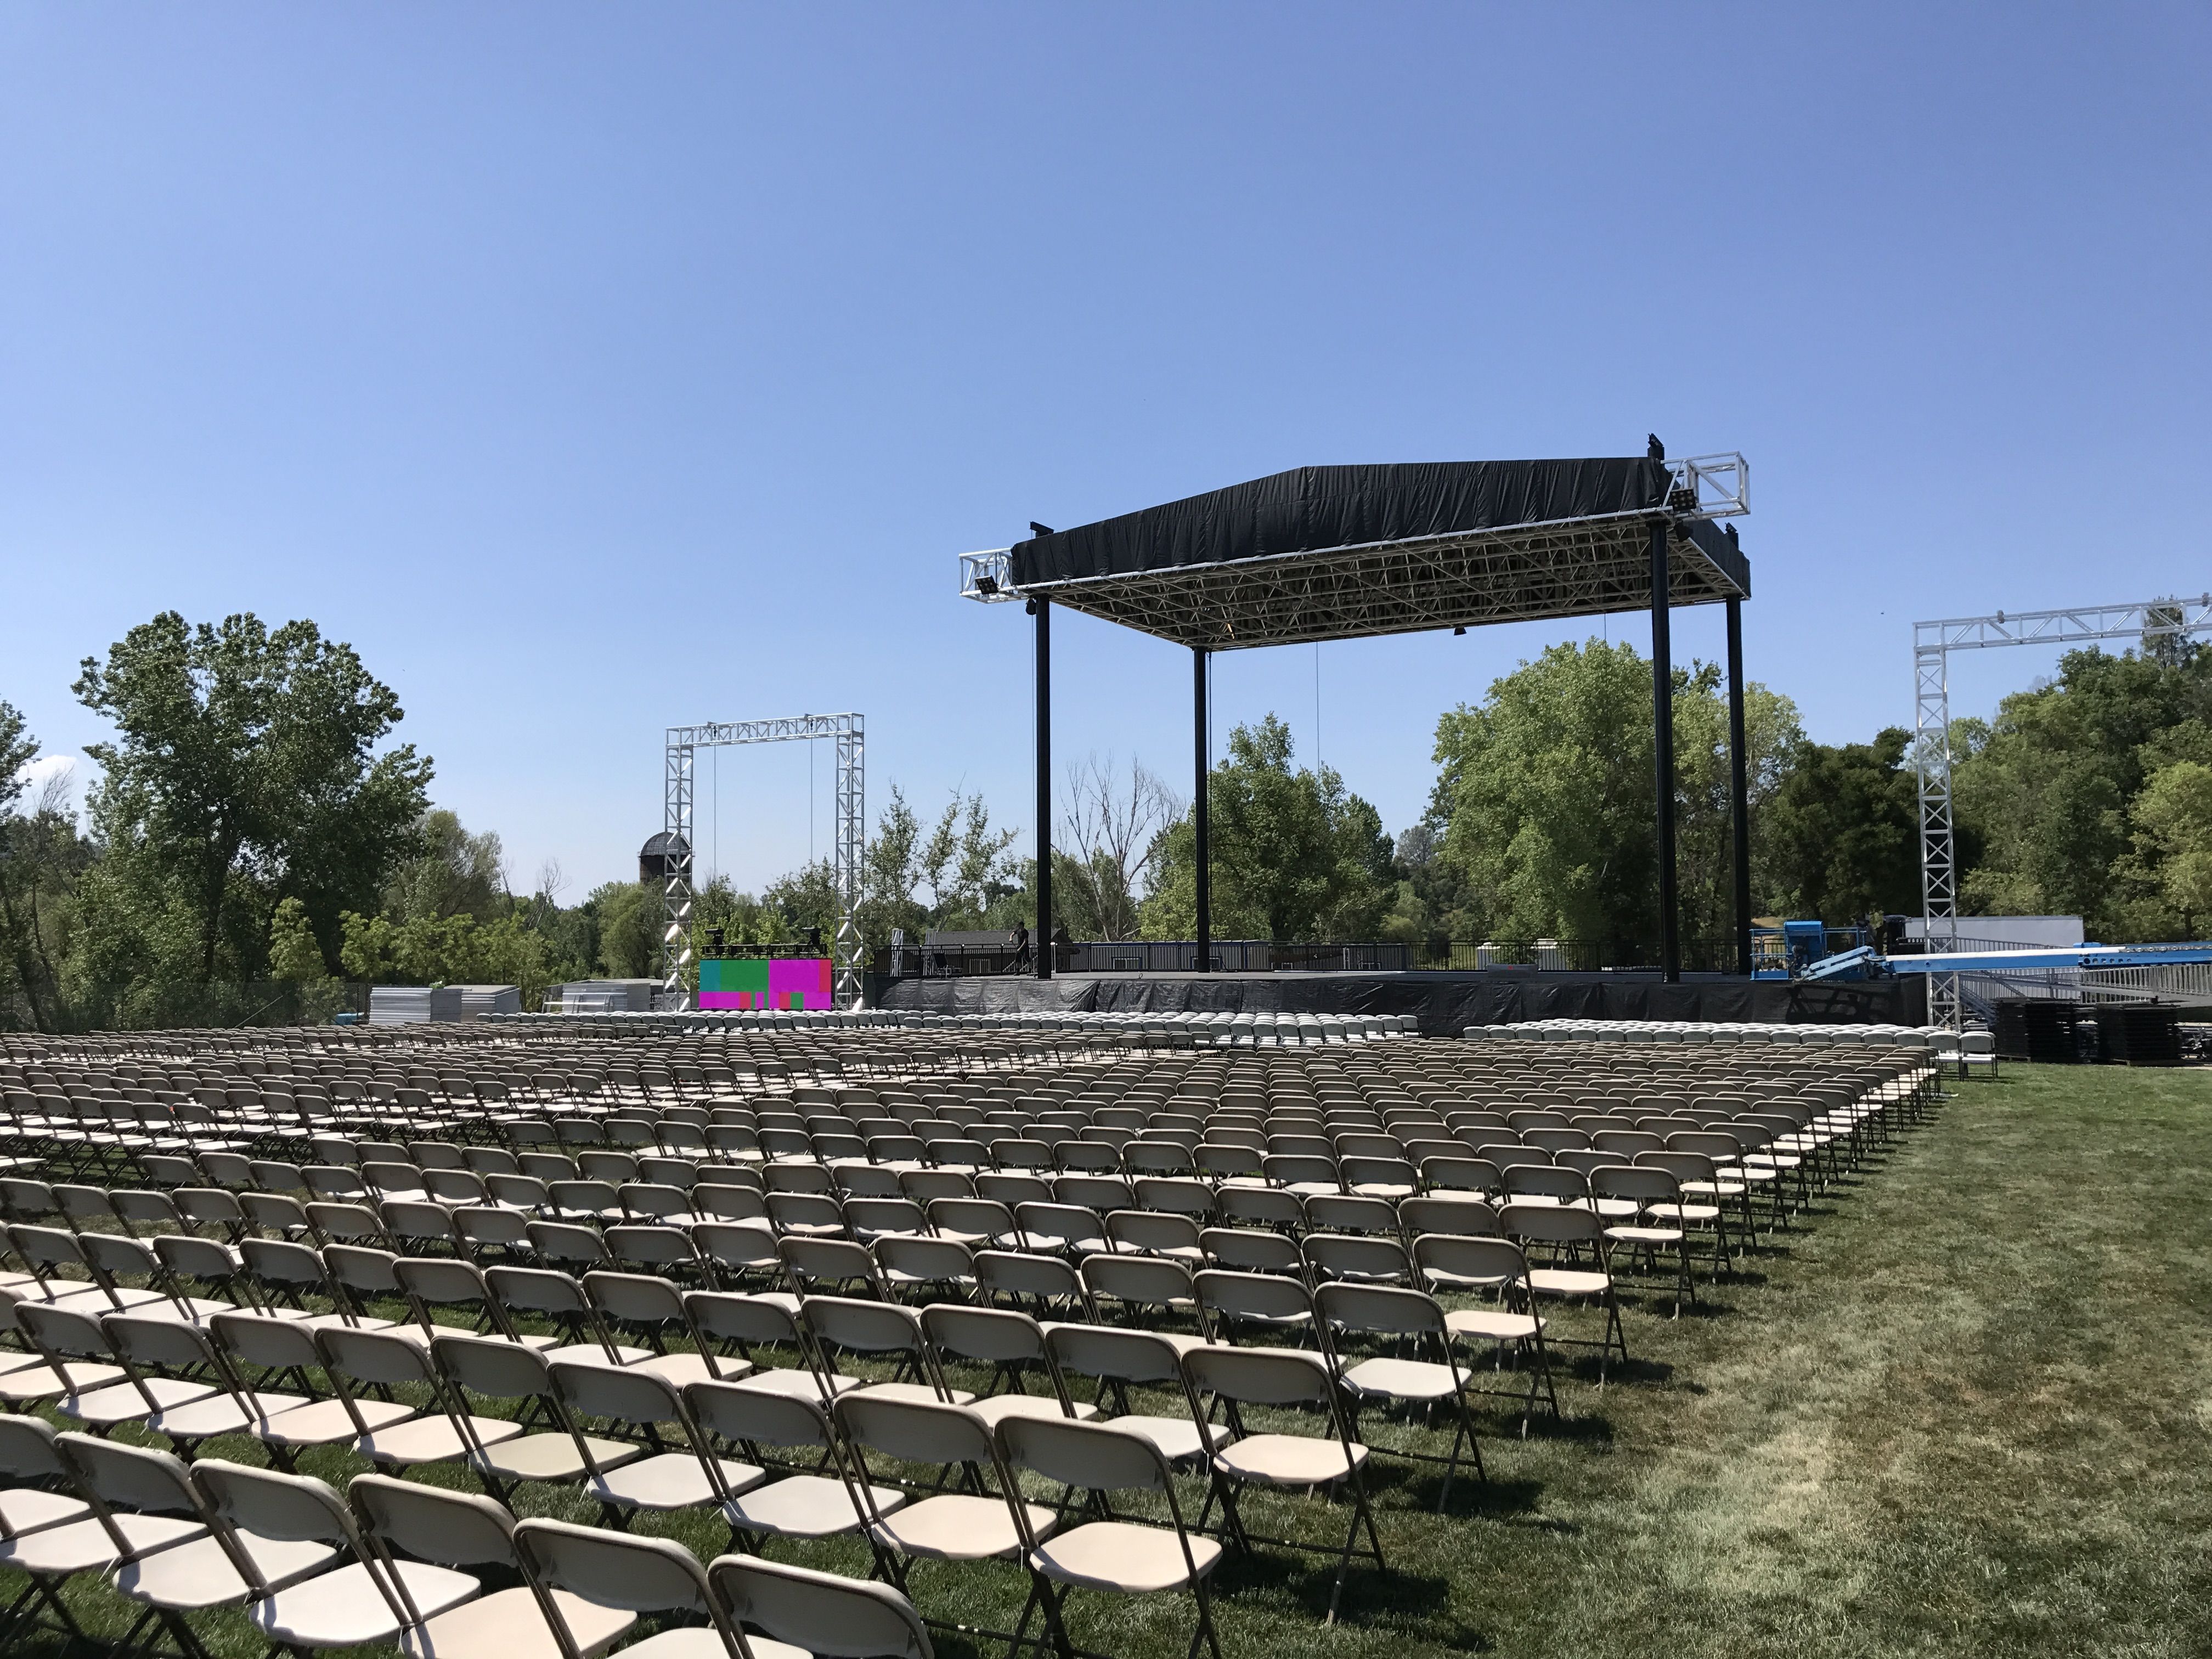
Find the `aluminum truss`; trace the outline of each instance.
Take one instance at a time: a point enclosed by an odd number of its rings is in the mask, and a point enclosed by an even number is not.
[[[2212,593],[2192,599],[2168,599],[2141,603],[1921,622],[1914,625],[1916,714],[1914,756],[1920,812],[1922,875],[1927,951],[1936,954],[1957,950],[1957,877],[1953,808],[1948,657],[1954,650],[2189,635],[2212,623]],[[1963,1009],[1959,974],[1929,975],[1930,1022],[1954,1030],[1960,1029]]]
[[[865,838],[865,758],[863,717],[855,712],[667,728],[665,775],[664,933],[659,954],[662,994],[688,998],[684,980],[696,956],[690,939],[694,900],[695,796],[696,751],[700,749],[785,741],[833,740],[836,749],[832,863],[840,909],[834,946],[834,993],[839,1009],[857,1008],[861,1003],[861,943],[856,917]]]

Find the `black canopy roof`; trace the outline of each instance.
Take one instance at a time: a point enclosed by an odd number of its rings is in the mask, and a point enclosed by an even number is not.
[[[1669,522],[1671,602],[1684,606],[1749,596],[1749,566],[1733,538],[1701,515],[1664,461],[1637,458],[1304,467],[1036,538],[1012,548],[1009,574],[1016,589],[1189,646],[1223,649],[1649,608],[1650,526],[1656,517]]]

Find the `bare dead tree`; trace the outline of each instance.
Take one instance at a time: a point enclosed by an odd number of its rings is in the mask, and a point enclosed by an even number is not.
[[[1068,768],[1067,806],[1059,824],[1055,878],[1069,888],[1062,905],[1071,919],[1095,926],[1097,938],[1112,942],[1137,937],[1138,913],[1158,833],[1182,816],[1185,803],[1155,775],[1133,758],[1126,772],[1118,773],[1110,752],[1103,758],[1094,754]]]

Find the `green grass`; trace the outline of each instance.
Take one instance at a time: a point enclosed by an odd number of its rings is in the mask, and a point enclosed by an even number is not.
[[[1268,1552],[1222,1567],[1216,1613],[1230,1659],[1309,1653],[1692,1656],[2203,1654],[2212,1606],[2212,1073],[2007,1066],[2000,1080],[1974,1083],[1852,1181],[1678,1322],[1657,1297],[1627,1316],[1634,1372],[1605,1387],[1562,1379],[1563,1429],[1520,1439],[1498,1418],[1484,1442],[1492,1483],[1455,1488],[1452,1515],[1434,1515],[1435,1473],[1384,1462],[1376,1496],[1390,1571],[1355,1571],[1339,1626],[1322,1629],[1330,1574],[1316,1559]],[[1079,1595],[1070,1607],[1078,1641],[1129,1659],[1179,1659],[1191,1627],[1186,1599],[1115,1605]],[[1005,1625],[1019,1607],[1024,1580],[1012,1567],[920,1569],[915,1588],[926,1613]],[[1255,1528],[1340,1539],[1343,1512],[1312,1499],[1252,1504]],[[70,1601],[91,1628],[118,1632],[124,1604],[99,1585],[78,1585]],[[258,1654],[240,1620],[203,1622],[222,1659]],[[864,1570],[856,1545],[775,1553],[843,1571]],[[695,1517],[665,1528],[705,1554],[721,1547],[720,1529]],[[528,1493],[523,1511],[591,1516],[560,1493]],[[1405,1425],[1374,1424],[1376,1443],[1442,1443]],[[308,1470],[340,1480],[358,1465],[332,1456]],[[208,1449],[260,1462],[236,1442]]]

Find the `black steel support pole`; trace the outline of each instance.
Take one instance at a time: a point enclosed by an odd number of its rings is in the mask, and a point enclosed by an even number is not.
[[[1207,690],[1208,653],[1202,647],[1194,647],[1194,827],[1196,972],[1211,971],[1210,855],[1208,798],[1209,754]]]
[[[1752,973],[1750,865],[1748,836],[1747,763],[1741,600],[1730,599],[1726,604],[1731,771],[1731,799],[1734,869],[1734,915],[1739,972],[1747,976]]]
[[[1049,599],[1035,598],[1036,711],[1036,868],[1037,915],[1035,941],[1036,976],[1042,981],[1052,978],[1054,968],[1052,880],[1052,803]]]
[[[1655,709],[1656,791],[1661,966],[1667,981],[1678,981],[1680,976],[1676,859],[1676,785],[1671,696],[1670,589],[1668,570],[1668,522],[1655,518],[1651,528],[1650,555],[1651,625]]]

